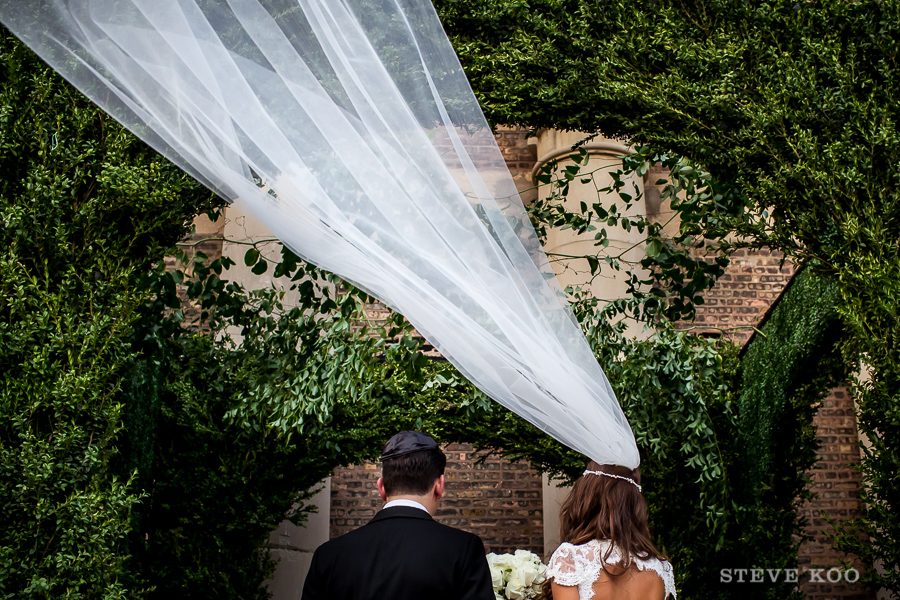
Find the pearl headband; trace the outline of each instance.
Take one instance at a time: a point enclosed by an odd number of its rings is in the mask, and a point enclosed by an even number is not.
[[[627,481],[636,486],[639,491],[642,489],[640,485],[630,478],[608,473],[602,471],[598,471],[586,470],[583,475],[593,474],[594,475],[599,475],[621,479]]]

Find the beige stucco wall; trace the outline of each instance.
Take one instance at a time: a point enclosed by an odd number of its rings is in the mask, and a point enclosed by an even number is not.
[[[606,208],[616,204],[621,214],[631,217],[647,214],[643,178],[633,175],[625,179],[623,191],[635,197],[629,210],[617,194],[598,194],[597,189],[609,186],[613,180],[608,173],[621,168],[621,158],[631,150],[619,141],[598,137],[582,146],[589,154],[588,164],[582,167],[581,175],[571,182],[565,205],[568,210],[577,211],[581,202],[591,206],[600,201]],[[582,258],[565,258],[569,256],[596,255],[601,248],[595,246],[594,234],[590,232],[581,235],[570,229],[552,229],[548,232],[545,248],[562,287],[581,286],[587,288],[594,297],[605,300],[621,298],[627,295],[627,278],[623,271],[615,271],[602,262],[599,274],[591,276],[589,262]],[[537,147],[538,160],[532,173],[537,174],[540,168],[553,158],[558,161],[560,170],[575,163],[566,157],[573,153],[572,146],[588,136],[583,132],[565,132],[553,130],[541,130],[533,140]],[[633,229],[629,232],[618,226],[605,227],[610,242],[606,253],[611,256],[622,254],[623,259],[635,263],[643,259],[646,234]],[[548,197],[552,190],[550,184],[539,185],[538,196],[542,198]],[[628,334],[635,336],[641,335],[643,327],[630,323]],[[581,179],[593,171],[594,183],[581,183]],[[633,264],[627,267],[641,272],[640,267]],[[595,224],[599,228],[604,224]]]
[[[305,527],[298,527],[287,521],[282,522],[277,529],[270,534],[269,545],[272,557],[277,563],[274,575],[266,584],[274,600],[300,600],[302,589],[311,561],[313,553],[317,547],[329,539],[331,500],[331,479],[329,478],[321,484],[321,488],[309,503],[317,508],[317,512],[310,515]]]
[[[225,209],[223,255],[230,257],[236,264],[230,268],[227,274],[229,280],[239,283],[248,289],[260,289],[270,287],[274,284],[285,290],[284,304],[286,308],[296,305],[297,292],[290,291],[285,286],[286,281],[274,281],[272,276],[274,267],[281,260],[281,246],[269,229],[251,214],[242,210],[239,205],[231,205]],[[261,275],[254,274],[244,261],[245,254],[250,247],[247,242],[257,242],[257,248],[262,256],[272,261],[267,271]]]
[[[570,487],[559,487],[557,482],[551,481],[545,473],[542,480],[543,514],[544,548],[544,561],[547,562],[560,543],[559,533],[560,529],[560,510],[571,489]]]

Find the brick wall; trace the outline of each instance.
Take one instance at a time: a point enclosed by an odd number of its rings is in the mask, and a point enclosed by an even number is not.
[[[448,461],[445,477],[445,494],[441,501],[436,517],[439,522],[480,535],[488,552],[504,553],[520,549],[527,549],[539,554],[543,554],[543,523],[541,478],[526,462],[512,463],[504,459],[493,457],[478,465],[470,444],[451,444],[444,448]],[[380,466],[370,463],[364,465],[337,469],[332,479],[331,505],[331,538],[337,537],[367,523],[383,505],[375,486],[380,473]]]
[[[753,333],[753,327],[757,326],[793,276],[796,270],[790,260],[781,265],[782,254],[768,251],[740,249],[736,251],[726,272],[704,296],[705,303],[697,308],[697,314],[694,324],[702,334],[718,337],[728,337],[741,346],[747,342]]]
[[[514,177],[525,173],[529,176],[537,161],[536,146],[527,144],[527,130],[520,128],[498,127],[495,137],[508,168]]]
[[[801,545],[800,552],[801,571],[841,567],[841,562],[845,557],[833,550],[827,533],[832,529],[821,514],[825,514],[839,523],[858,512],[858,495],[861,483],[860,473],[853,468],[860,460],[857,427],[853,401],[845,387],[835,388],[823,402],[814,420],[820,445],[818,455],[819,461],[807,475],[812,479],[812,489],[817,497],[801,506],[801,514],[808,519],[807,533],[813,537]],[[857,583],[813,582],[808,574],[801,577],[802,588],[810,600],[871,600],[875,594]],[[861,567],[857,562],[854,567],[861,571]],[[838,578],[835,571],[833,579]]]

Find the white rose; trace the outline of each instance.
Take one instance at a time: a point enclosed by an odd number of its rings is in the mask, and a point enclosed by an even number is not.
[[[531,566],[523,566],[518,569],[518,577],[522,584],[527,587],[532,585],[538,575],[538,571]]]
[[[498,555],[491,553],[487,555],[489,564],[498,568],[502,570],[512,568],[512,556],[508,554]]]
[[[495,591],[502,592],[506,584],[510,579],[512,572],[517,566],[517,562],[514,556],[510,554],[506,554],[498,555],[490,552],[486,557],[491,571],[492,583]]]
[[[512,600],[525,600],[527,597],[525,588],[518,576],[518,572],[514,571],[507,585],[505,594],[507,599]]]
[[[492,566],[490,570],[491,574],[492,584],[494,590],[499,591],[503,588],[504,580],[503,575],[503,571],[499,569]]]

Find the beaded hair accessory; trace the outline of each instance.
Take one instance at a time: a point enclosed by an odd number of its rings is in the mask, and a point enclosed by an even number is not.
[[[639,491],[642,489],[640,485],[632,479],[630,478],[617,475],[600,471],[585,470],[583,475],[593,474],[594,475],[599,475],[621,479],[627,481],[636,486]]]

